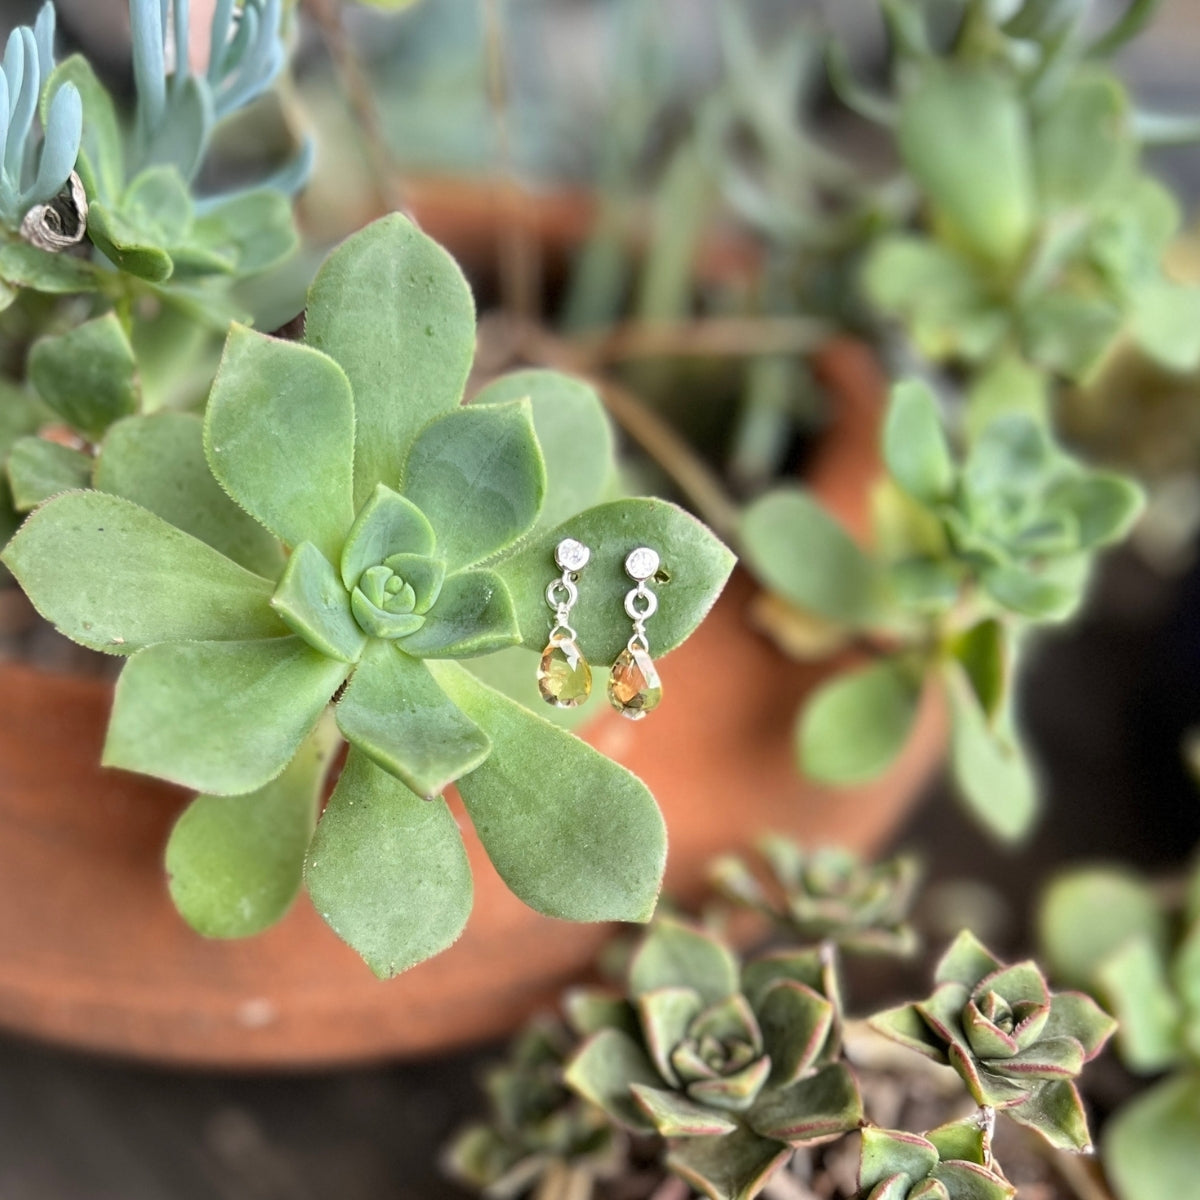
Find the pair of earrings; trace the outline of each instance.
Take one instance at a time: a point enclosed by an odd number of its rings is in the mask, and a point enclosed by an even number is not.
[[[591,669],[578,644],[578,635],[570,623],[570,613],[579,597],[576,579],[590,558],[590,548],[570,537],[558,543],[554,560],[563,573],[546,588],[546,602],[555,614],[554,624],[539,664],[537,680],[542,697],[557,708],[573,708],[584,702],[591,692]],[[607,692],[609,701],[615,709],[630,720],[640,720],[660,703],[663,689],[652,660],[645,625],[658,609],[658,597],[646,585],[659,569],[659,555],[650,547],[638,547],[625,558],[625,572],[636,584],[625,596],[624,607],[633,624],[633,635],[612,665]]]

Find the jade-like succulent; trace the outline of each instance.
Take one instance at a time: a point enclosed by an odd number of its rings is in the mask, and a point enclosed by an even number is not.
[[[941,1126],[922,1135],[870,1127],[863,1129],[859,1174],[861,1200],[1009,1200],[1017,1191],[997,1170],[991,1160],[985,1131],[974,1117]]]
[[[809,852],[783,836],[765,836],[757,846],[770,871],[769,885],[765,888],[747,864],[735,855],[718,859],[710,873],[715,888],[730,901],[755,909],[771,918],[790,938],[803,944],[833,943],[847,950],[905,955],[915,951],[917,935],[907,920],[920,875],[916,859],[903,855],[880,863],[864,863],[856,854],[843,848],[825,847]]]
[[[578,1196],[580,1183],[612,1175],[623,1163],[621,1137],[603,1112],[568,1089],[562,1079],[563,1066],[574,1044],[571,1035],[557,1020],[535,1019],[515,1038],[505,1063],[488,1071],[484,1083],[489,1105],[488,1120],[465,1127],[455,1138],[444,1155],[445,1166],[454,1177],[490,1196],[516,1196],[534,1188],[537,1197]]]
[[[567,534],[593,547],[587,589],[574,613],[582,647],[592,661],[612,661],[628,641],[623,558],[638,544],[654,545],[670,572],[655,623],[655,652],[666,653],[687,636],[712,604],[731,568],[732,556],[701,524],[666,502],[636,498],[600,504],[613,478],[610,430],[594,393],[557,375],[535,372],[499,379],[465,407],[460,402],[475,347],[471,292],[450,257],[403,218],[393,215],[354,235],[325,262],[309,293],[305,345],[233,328],[203,421],[180,413],[130,417],[110,430],[95,461],[93,488],[56,495],[33,513],[2,556],[39,611],[74,641],[128,659],[117,686],[103,761],[157,776],[204,792],[177,828],[168,856],[176,899],[196,926],[216,935],[252,932],[280,916],[305,870],[312,899],[331,926],[386,976],[442,949],[459,935],[472,903],[470,872],[454,815],[438,797],[453,782],[500,876],[533,908],[562,918],[647,920],[654,906],[666,850],[662,818],[647,789],[628,772],[478,679],[460,661],[518,645],[541,650],[550,627],[544,586],[555,574],[553,548]],[[330,749],[321,718],[330,703],[350,756],[309,845]],[[250,822],[248,814],[267,810],[278,819]]]
[[[740,968],[735,956],[713,936],[676,921],[661,919],[651,929],[631,960],[626,1001],[594,993],[577,993],[568,1006],[575,1028],[588,1038],[567,1067],[566,1082],[630,1131],[659,1134],[669,1141],[668,1167],[714,1200],[740,1200],[754,1196],[794,1147],[820,1144],[859,1126],[863,1113],[856,1083],[840,1056],[840,1009],[832,968],[815,952],[788,952],[760,957]]]
[[[815,692],[796,722],[796,748],[801,767],[809,776],[835,784],[854,784],[876,777],[896,760],[914,727],[927,680],[946,690],[953,713],[953,766],[963,794],[978,818],[1001,837],[1018,838],[1032,826],[1037,804],[1037,787],[1017,734],[1013,715],[1015,659],[1023,631],[1031,625],[1062,621],[1079,611],[1099,552],[1125,535],[1142,509],[1143,492],[1132,480],[1108,471],[1093,470],[1058,447],[1045,425],[1025,413],[1006,413],[987,424],[963,453],[955,454],[936,398],[928,387],[911,381],[893,389],[881,442],[889,477],[876,489],[874,549],[864,551],[814,499],[796,488],[778,489],[749,506],[742,528],[746,559],[770,590],[792,605],[829,622],[850,636],[872,640],[876,660],[838,677]]]
[[[939,962],[935,977],[938,987],[928,999],[885,1012],[871,1019],[872,1026],[885,1035],[955,1069],[978,1104],[1002,1110],[1012,1119],[1039,1132],[1050,1143],[1063,1149],[1088,1150],[1091,1145],[1086,1116],[1074,1081],[1113,1033],[1117,1025],[1088,995],[1073,991],[1051,993],[1040,969],[1032,960],[1006,966],[968,932],[962,932]]]

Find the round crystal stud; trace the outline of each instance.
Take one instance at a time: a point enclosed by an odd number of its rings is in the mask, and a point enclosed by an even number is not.
[[[561,541],[556,548],[555,555],[555,561],[561,569],[573,572],[581,570],[590,559],[590,551],[588,547],[574,539],[568,538]]]
[[[630,578],[639,583],[649,579],[656,573],[660,564],[660,557],[654,550],[647,547],[640,547],[630,552],[625,561],[625,569]]]

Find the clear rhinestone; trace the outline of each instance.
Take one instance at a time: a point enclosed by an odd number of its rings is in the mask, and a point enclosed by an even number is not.
[[[658,569],[660,564],[660,557],[654,550],[647,547],[640,547],[630,552],[625,561],[625,571],[633,580],[640,582],[650,579]]]
[[[574,539],[567,538],[561,541],[558,545],[555,552],[555,561],[561,569],[573,572],[581,570],[587,563],[590,557],[590,551],[588,547]]]

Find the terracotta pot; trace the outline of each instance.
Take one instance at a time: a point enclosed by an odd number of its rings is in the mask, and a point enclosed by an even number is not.
[[[541,918],[514,898],[495,874],[455,799],[476,881],[475,909],[464,936],[451,950],[391,982],[379,983],[302,898],[279,926],[247,942],[205,941],[187,928],[171,906],[162,865],[165,838],[188,796],[180,788],[97,766],[111,697],[105,683],[8,664],[0,669],[0,1026],[71,1045],[177,1064],[249,1067],[295,1067],[428,1053],[503,1033],[585,971],[610,930]],[[769,830],[786,830],[808,842],[838,843],[871,852],[894,830],[941,751],[945,723],[935,702],[926,703],[913,740],[892,772],[872,786],[837,793],[804,783],[794,768],[789,731],[803,696],[838,666],[788,663],[744,619],[755,585],[739,573],[699,632],[663,662],[664,703],[651,719],[634,725],[609,712],[584,732],[588,741],[644,778],[663,807],[669,830],[668,890],[686,899],[700,892],[706,861]],[[845,401],[815,468],[817,486],[848,525],[861,528],[867,483],[876,475],[875,444],[882,385],[867,353],[844,345],[823,357],[823,369]]]

